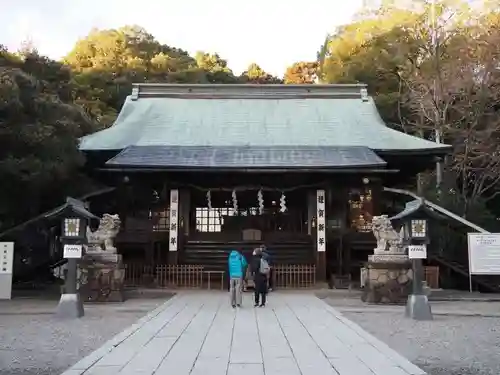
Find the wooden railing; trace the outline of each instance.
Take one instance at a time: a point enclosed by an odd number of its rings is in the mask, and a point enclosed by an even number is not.
[[[203,284],[203,273],[204,267],[196,265],[162,265],[156,267],[157,275],[156,281],[158,286],[164,288],[201,288]]]
[[[207,281],[207,273],[201,265],[149,265],[141,263],[125,263],[125,287],[132,287],[159,288],[200,288],[215,289],[224,288],[225,280],[222,274],[219,278],[214,276],[211,285]],[[273,274],[274,288],[279,289],[292,289],[313,288],[316,283],[316,265],[275,265],[273,268]]]
[[[134,262],[132,263],[125,263],[125,272],[124,285],[127,287],[154,287],[155,281],[155,270],[156,266],[142,263],[140,262]]]
[[[274,287],[277,289],[292,289],[311,288],[315,286],[316,282],[316,265],[277,265],[273,267],[273,275]]]
[[[203,284],[203,273],[204,267],[197,265],[148,265],[141,263],[125,263],[125,286],[129,287],[170,288],[201,288]]]

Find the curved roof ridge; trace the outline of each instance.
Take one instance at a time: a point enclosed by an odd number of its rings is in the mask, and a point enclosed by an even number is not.
[[[285,84],[187,84],[165,83],[137,83],[133,85],[132,96],[132,100],[137,100],[143,98],[147,98],[160,97],[164,98],[173,97],[180,97],[189,99],[204,98],[228,98],[267,98],[274,99],[278,98],[282,99],[299,97],[304,98],[345,97],[362,99],[367,97],[367,86],[364,84],[295,84],[291,85]]]

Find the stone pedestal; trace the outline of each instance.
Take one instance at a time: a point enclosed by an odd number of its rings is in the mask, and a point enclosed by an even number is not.
[[[102,251],[90,251],[85,254],[80,263],[80,288],[79,290],[83,300],[87,302],[124,302],[124,287],[125,269],[122,262],[122,256],[118,254],[112,254]]]
[[[369,262],[365,265],[365,269],[362,270],[364,289],[361,297],[363,302],[387,304],[405,304],[412,290],[413,271],[411,263],[406,255],[374,255],[369,257]]]
[[[60,319],[75,319],[84,316],[84,310],[83,303],[78,293],[71,294],[62,294],[56,311],[56,317]]]

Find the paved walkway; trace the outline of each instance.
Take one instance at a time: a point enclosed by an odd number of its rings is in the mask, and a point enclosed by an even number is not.
[[[66,371],[63,375],[163,374],[172,375],[372,375],[420,375],[425,373],[384,344],[344,317],[338,312],[310,293],[270,293],[268,305],[264,308],[254,308],[249,292],[245,294],[243,308],[234,310],[230,307],[227,293],[187,292],[176,296]]]

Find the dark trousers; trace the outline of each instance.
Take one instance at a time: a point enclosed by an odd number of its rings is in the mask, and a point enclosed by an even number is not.
[[[255,286],[254,291],[255,304],[258,305],[260,301],[261,305],[265,305],[266,301],[267,287],[267,279],[265,276],[261,276],[254,279]]]
[[[271,266],[268,280],[268,286],[271,290],[274,286],[273,285],[273,269]]]

